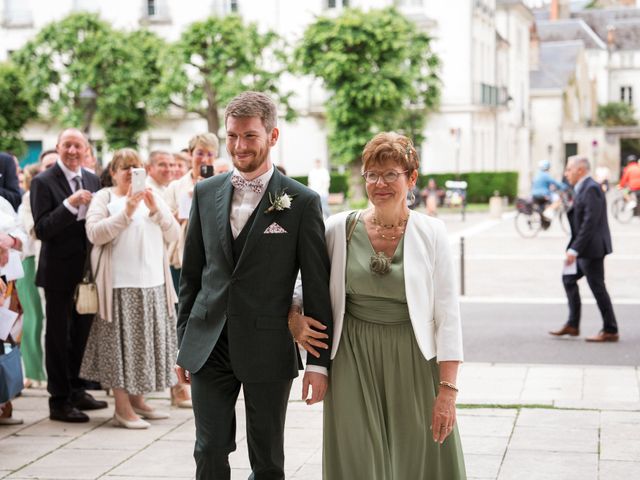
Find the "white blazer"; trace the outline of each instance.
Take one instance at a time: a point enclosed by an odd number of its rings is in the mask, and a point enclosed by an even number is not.
[[[456,289],[454,271],[448,239],[443,221],[415,212],[410,213],[405,232],[403,258],[406,295],[411,322],[420,350],[427,361],[437,355],[438,361],[463,361],[462,333],[458,297]],[[346,211],[335,215],[326,220],[326,240],[331,263],[330,286],[334,327],[331,359],[334,358],[339,347],[345,310],[346,228],[346,220],[350,212]]]

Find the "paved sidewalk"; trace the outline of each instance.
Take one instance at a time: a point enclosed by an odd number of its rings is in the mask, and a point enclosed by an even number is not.
[[[469,479],[526,480],[610,480],[640,478],[640,369],[636,367],[598,367],[465,363],[460,372],[459,422]],[[29,390],[15,402],[15,414],[25,419],[25,425],[14,427],[0,427],[0,478],[13,479],[69,480],[90,479],[134,480],[151,479],[192,479],[194,474],[192,453],[194,433],[191,410],[171,409],[171,419],[154,422],[150,430],[134,431],[113,427],[110,420],[112,408],[91,413],[91,423],[74,425],[50,421],[47,416],[46,391]],[[298,400],[300,385],[299,380],[294,383],[287,420],[286,447],[287,478],[312,480],[321,479],[321,439],[322,405],[308,407]],[[250,472],[247,456],[242,403],[238,409],[238,450],[231,457],[234,479],[246,479]],[[159,394],[150,401],[160,409],[170,409],[167,395]]]

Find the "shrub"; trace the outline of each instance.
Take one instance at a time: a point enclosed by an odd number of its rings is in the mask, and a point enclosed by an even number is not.
[[[331,178],[330,183],[330,193],[344,193],[347,199],[349,195],[349,174],[344,174],[336,173],[332,172],[330,175]],[[293,179],[296,180],[304,185],[308,185],[308,176],[292,176]]]
[[[446,180],[462,180],[467,182],[467,203],[483,203],[488,202],[489,198],[494,195],[494,191],[498,191],[501,196],[508,196],[511,201],[517,196],[518,178],[518,172],[508,171],[503,172],[471,172],[458,174],[450,173],[419,175],[418,184],[421,189],[425,187],[429,179],[432,178],[436,181],[438,188],[444,189]]]

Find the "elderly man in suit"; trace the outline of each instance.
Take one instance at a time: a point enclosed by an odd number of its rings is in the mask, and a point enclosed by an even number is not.
[[[247,440],[252,473],[249,478],[257,480],[285,479],[283,441],[286,409],[293,377],[297,377],[298,357],[294,341],[287,327],[289,309],[297,272],[301,269],[305,310],[331,329],[332,321],[329,292],[329,263],[325,242],[320,200],[317,194],[279,173],[272,165],[270,150],[278,141],[277,112],[274,102],[263,93],[245,92],[231,101],[225,112],[227,149],[235,167],[233,172],[214,176],[196,184],[186,238],[179,297],[178,332],[179,350],[177,371],[180,378],[190,377],[196,426],[195,456],[198,480],[231,478],[227,454],[235,450],[235,404],[242,385],[247,418]],[[326,390],[330,350],[323,350],[321,357],[310,359],[303,381],[303,398],[307,398],[311,386],[312,396],[306,403],[321,401]]]
[[[75,311],[74,298],[75,287],[82,279],[86,264],[89,246],[85,230],[85,214],[93,193],[101,187],[97,176],[82,168],[81,165],[89,145],[83,133],[76,129],[66,129],[59,135],[56,149],[60,157],[53,166],[34,177],[31,186],[31,204],[34,220],[36,236],[42,241],[36,284],[44,288],[46,303],[45,361],[48,377],[50,419],[67,422],[87,422],[90,418],[80,410],[90,410],[108,407],[106,402],[96,400],[84,390],[85,382],[78,377],[85,346],[93,319],[92,315],[80,315]]]
[[[578,336],[581,316],[581,301],[577,281],[584,276],[595,298],[603,320],[603,329],[597,334],[585,339],[590,342],[617,342],[619,338],[618,328],[612,304],[604,282],[604,257],[612,252],[611,237],[607,217],[606,199],[600,186],[590,175],[590,163],[585,157],[573,156],[568,159],[565,171],[565,175],[570,184],[574,186],[575,195],[572,207],[568,212],[568,217],[571,227],[571,235],[566,254],[565,266],[570,267],[576,262],[575,273],[565,270],[563,281],[569,304],[569,320],[560,330],[549,332],[555,336]]]

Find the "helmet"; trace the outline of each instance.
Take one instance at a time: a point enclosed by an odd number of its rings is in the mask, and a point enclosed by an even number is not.
[[[540,170],[544,171],[548,171],[550,168],[550,162],[547,160],[540,160],[538,164]]]

